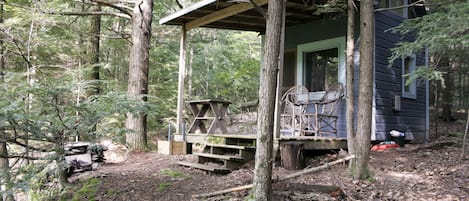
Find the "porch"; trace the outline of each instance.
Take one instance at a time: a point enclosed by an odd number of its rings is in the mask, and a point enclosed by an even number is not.
[[[313,102],[321,102],[317,98],[309,105],[303,103],[298,114],[297,102],[291,99],[293,105],[283,106],[281,98],[287,88],[297,85],[305,85],[311,93],[302,94],[303,98],[312,96],[323,97],[329,87],[335,84],[344,84],[345,71],[344,48],[346,27],[342,25],[342,20],[336,20],[325,29],[334,33],[325,33],[319,37],[315,35],[306,37],[298,37],[291,35],[305,24],[321,22],[325,15],[313,15],[318,3],[326,2],[306,2],[299,0],[288,0],[285,5],[285,13],[283,17],[282,38],[280,50],[282,55],[280,59],[276,95],[276,105],[274,117],[274,156],[278,156],[279,147],[284,143],[297,142],[302,144],[304,150],[322,150],[346,148],[346,142],[343,123],[336,120],[345,121],[336,115],[333,128],[329,134],[321,135],[320,117],[332,116],[318,113],[320,107]],[[181,27],[177,116],[177,123],[175,141],[183,141],[187,143],[187,153],[195,153],[199,158],[198,164],[182,164],[217,172],[223,172],[253,158],[255,151],[256,132],[241,133],[225,128],[225,122],[226,102],[222,102],[212,99],[193,101],[184,100],[184,85],[187,32],[194,28],[203,27],[247,31],[254,31],[260,33],[261,37],[265,37],[265,21],[264,12],[267,7],[268,0],[240,1],[212,0],[204,0],[161,19],[159,24],[172,25],[177,25]],[[187,104],[191,105],[193,119],[187,125],[183,123],[183,110]],[[342,96],[335,101],[340,115],[346,109]],[[219,163],[224,167],[218,168],[203,164]],[[292,108],[293,113],[284,112],[285,108]],[[193,147],[198,147],[200,152],[191,151]],[[291,41],[292,37],[301,41]],[[309,28],[301,34],[310,32]],[[323,41],[316,43],[310,43],[317,40]],[[302,44],[297,48],[295,43]],[[211,109],[213,113],[207,111]]]
[[[188,134],[184,136],[180,135],[174,136],[176,141],[185,139],[187,154],[197,155],[198,159],[196,163],[182,161],[178,164],[185,166],[217,173],[228,173],[235,169],[237,169],[246,163],[255,159],[254,158],[256,149],[256,134]],[[274,147],[273,157],[276,159],[280,159],[280,148],[283,144],[293,142],[297,144],[301,144],[301,152],[312,150],[328,150],[347,149],[347,142],[345,138],[336,138],[312,136],[284,136],[279,138],[274,138]]]
[[[283,136],[274,139],[274,146],[278,146],[282,143],[294,141],[304,143],[304,150],[324,150],[347,149],[347,142],[346,138],[340,138],[313,136]],[[246,145],[255,146],[256,134],[186,134],[185,138],[188,147],[192,147],[194,145],[204,145],[208,143],[229,144],[242,144]],[[174,138],[175,141],[182,141],[184,136],[180,135],[175,135]]]

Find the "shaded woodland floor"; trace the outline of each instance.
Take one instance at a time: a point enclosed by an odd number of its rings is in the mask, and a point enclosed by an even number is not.
[[[347,176],[345,164],[336,165],[329,169],[274,184],[274,200],[423,200],[469,200],[469,158],[459,161],[462,135],[453,134],[449,136],[443,137],[426,144],[411,144],[404,147],[380,152],[372,152],[370,161],[374,174],[373,178],[366,181],[353,180]],[[204,171],[191,169],[177,165],[177,161],[195,161],[196,157],[191,155],[177,156],[168,156],[150,152],[134,152],[128,154],[125,161],[118,163],[108,163],[97,170],[73,177],[74,183],[79,185],[84,178],[94,177],[99,179],[96,195],[82,196],[83,200],[87,200],[95,196],[96,200],[193,200],[192,195],[210,192],[252,183],[253,173],[253,163],[247,164],[242,168],[225,175],[210,174]],[[308,167],[314,167],[336,159],[337,155],[333,153],[323,153],[320,155],[308,158]],[[249,191],[241,191],[209,198],[201,200],[244,200],[249,195]],[[320,191],[323,185],[339,187],[344,192],[345,196],[338,196],[337,192],[327,193]],[[278,167],[274,167],[273,176],[287,175],[296,172]]]

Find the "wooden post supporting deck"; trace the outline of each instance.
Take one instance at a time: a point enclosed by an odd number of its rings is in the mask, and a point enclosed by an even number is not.
[[[177,111],[177,119],[176,134],[181,134],[183,121],[184,96],[184,87],[185,71],[185,67],[186,45],[186,26],[184,25],[183,24],[181,32],[180,49],[179,67],[178,86],[178,90]],[[171,138],[167,140],[171,141]]]
[[[280,150],[281,160],[281,164],[283,168],[291,170],[299,170],[304,168],[305,166],[303,149],[304,145],[304,143],[300,142],[289,142],[281,144]]]

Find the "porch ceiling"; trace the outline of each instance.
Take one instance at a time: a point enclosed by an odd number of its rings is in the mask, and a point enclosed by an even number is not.
[[[265,20],[261,13],[252,5],[249,0],[202,0],[202,1],[180,10],[163,18],[159,22],[160,24],[169,25],[186,25],[187,30],[198,27],[203,27],[260,32],[265,32]],[[317,5],[327,1],[325,0],[308,1],[302,0],[288,0],[286,4],[286,26],[290,26],[320,19],[323,17],[312,13],[317,9]],[[265,12],[267,12],[267,0],[254,0],[258,6],[262,7]]]

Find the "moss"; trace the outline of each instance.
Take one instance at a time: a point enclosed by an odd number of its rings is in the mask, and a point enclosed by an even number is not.
[[[207,136],[206,139],[208,143],[215,144],[225,144],[225,138],[221,137],[213,136]]]
[[[164,175],[176,178],[188,178],[191,176],[184,174],[184,173],[169,169],[162,169],[164,170],[160,170],[160,172],[163,176]]]
[[[78,201],[85,200],[92,201],[96,200],[96,196],[97,190],[99,183],[100,183],[98,179],[94,178],[92,178],[83,184],[83,186],[78,190],[76,192],[73,196],[71,200],[74,201]]]
[[[117,191],[113,189],[110,189],[106,191],[106,195],[109,196],[113,196],[117,194],[118,192]]]
[[[251,188],[250,192],[249,190],[249,194],[245,199],[245,201],[254,201],[255,199],[254,193],[255,189],[254,191],[255,188],[253,188],[255,187]]]
[[[164,182],[162,183],[160,183],[158,189],[158,191],[162,191],[166,189],[170,186],[171,186],[171,184]]]

